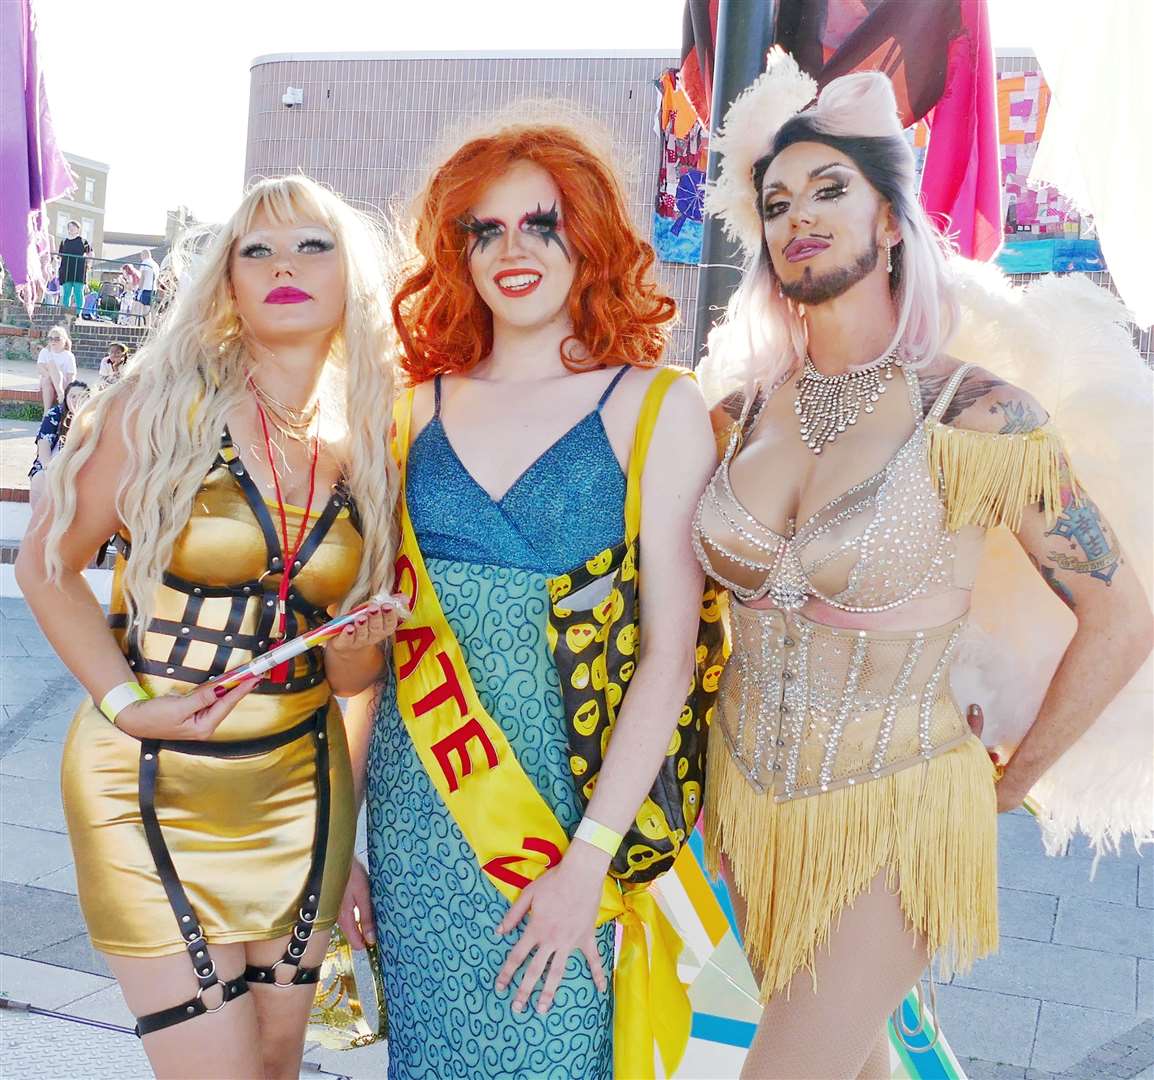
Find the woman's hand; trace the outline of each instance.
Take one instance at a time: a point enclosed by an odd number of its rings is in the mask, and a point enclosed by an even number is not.
[[[364,864],[354,856],[338,915],[338,925],[354,951],[376,943],[375,924],[372,908],[369,878]]]
[[[496,990],[504,991],[521,965],[527,963],[512,1003],[513,1012],[522,1012],[540,978],[546,977],[535,1009],[542,1014],[548,1011],[563,976],[569,955],[577,948],[585,955],[598,990],[605,993],[607,982],[595,941],[594,930],[608,859],[602,852],[580,841],[575,841],[568,849],[560,864],[548,870],[523,890],[497,928],[497,934],[508,934],[528,914],[525,930],[496,977]]]
[[[348,625],[336,636],[327,643],[327,649],[343,658],[350,658],[354,654],[366,648],[378,646],[393,635],[400,620],[395,609],[375,604],[362,611],[356,620]]]
[[[185,740],[206,740],[230,713],[234,706],[254,688],[260,680],[255,678],[236,687],[217,699],[212,684],[205,684],[189,695],[175,693],[129,704],[117,715],[116,725],[124,732],[138,739]]]

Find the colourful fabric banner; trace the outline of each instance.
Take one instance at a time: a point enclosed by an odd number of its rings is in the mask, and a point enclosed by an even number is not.
[[[660,95],[654,126],[661,141],[661,154],[655,203],[653,242],[658,257],[665,261],[695,265],[699,262],[702,247],[704,190],[708,155],[708,137],[676,70],[670,68],[655,84]]]

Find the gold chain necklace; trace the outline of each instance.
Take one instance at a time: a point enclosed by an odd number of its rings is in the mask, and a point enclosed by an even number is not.
[[[278,430],[286,437],[302,443],[308,442],[313,424],[319,413],[319,399],[314,399],[312,403],[304,409],[296,409],[274,397],[266,390],[250,378],[249,383],[262,406],[268,418]]]
[[[807,354],[804,361],[802,373],[797,382],[794,410],[799,419],[801,440],[817,455],[849,427],[857,424],[861,412],[872,413],[876,402],[886,390],[885,381],[892,380],[895,367],[899,366],[898,351],[894,350],[863,368],[833,376],[822,375],[816,368]]]

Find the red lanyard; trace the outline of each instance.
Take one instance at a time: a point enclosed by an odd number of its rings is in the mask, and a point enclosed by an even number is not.
[[[308,499],[295,541],[290,552],[289,547],[287,517],[272,448],[265,411],[258,399],[256,403],[265,441],[267,459],[273,479],[281,528],[282,552],[283,561],[280,585],[278,591],[278,620],[275,638],[286,637],[287,627],[286,601],[291,584],[291,573],[309,526],[309,515],[314,499],[316,471],[319,454],[319,437],[314,438],[309,482]]]

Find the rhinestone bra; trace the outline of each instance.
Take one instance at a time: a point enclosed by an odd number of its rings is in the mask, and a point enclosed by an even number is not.
[[[811,596],[849,613],[876,613],[897,607],[912,599],[948,589],[954,585],[955,537],[945,529],[945,510],[927,465],[927,440],[917,377],[910,368],[903,371],[916,425],[913,433],[879,472],[853,486],[783,536],[750,514],[732,488],[729,468],[743,432],[753,429],[761,409],[750,418],[751,401],[733,432],[721,464],[703,493],[694,519],[693,545],[705,572],[746,603],[767,598],[784,611],[798,611]],[[857,554],[844,589],[826,594],[814,583],[815,575],[838,560]],[[749,589],[721,574],[710,555],[711,549],[734,563],[764,575],[759,584]],[[957,372],[929,414],[935,421],[953,396],[966,369]],[[725,531],[724,540],[702,524],[707,509],[718,532]]]

